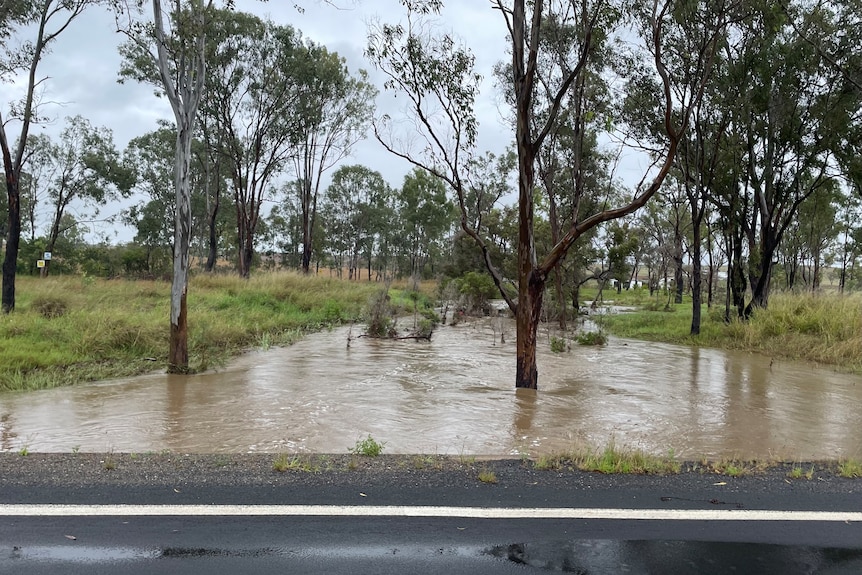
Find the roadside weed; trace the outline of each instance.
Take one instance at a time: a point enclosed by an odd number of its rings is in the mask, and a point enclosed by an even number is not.
[[[810,480],[813,478],[815,470],[815,466],[812,464],[810,468],[806,470],[799,465],[794,465],[788,473],[788,477],[792,479],[803,479]]]
[[[360,455],[370,457],[377,457],[382,453],[385,443],[374,440],[370,433],[365,439],[357,440],[354,447],[348,449],[349,452],[354,455]]]
[[[838,462],[838,472],[839,476],[847,478],[858,478],[862,477],[862,462],[854,459],[845,459]]]
[[[489,484],[494,484],[498,481],[494,471],[484,468],[479,472],[478,477],[479,481]]]
[[[285,454],[280,454],[274,461],[272,467],[274,471],[281,472],[291,471],[314,472],[319,469],[309,462],[301,459],[297,456],[290,457]]]

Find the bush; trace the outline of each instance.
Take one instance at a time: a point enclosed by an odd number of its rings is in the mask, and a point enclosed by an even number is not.
[[[557,353],[562,353],[566,351],[566,340],[560,337],[552,336],[550,339],[550,348],[552,352]]]
[[[419,321],[415,335],[417,337],[430,339],[431,336],[436,325],[436,323],[427,319],[423,319]]]
[[[383,289],[371,298],[366,309],[366,332],[368,336],[380,338],[387,337],[393,337],[396,333],[395,328],[394,311],[392,307],[388,289]]]
[[[349,452],[354,455],[359,455],[371,457],[377,457],[382,453],[385,444],[381,442],[378,442],[369,434],[366,439],[358,440],[352,448],[349,448]]]
[[[489,275],[472,272],[468,272],[463,276],[455,280],[459,293],[467,298],[467,307],[471,310],[477,310],[486,308],[489,300],[498,296],[498,290],[493,280]]]
[[[578,334],[578,344],[583,345],[598,346],[607,344],[607,337],[604,333],[600,332],[589,331]]]
[[[31,304],[31,309],[37,312],[44,317],[49,319],[63,316],[66,312],[68,308],[68,302],[63,298],[53,295],[41,295],[34,298]]]

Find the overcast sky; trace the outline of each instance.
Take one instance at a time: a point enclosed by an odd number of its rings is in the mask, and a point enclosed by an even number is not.
[[[45,77],[42,112],[54,120],[45,125],[34,126],[33,132],[45,131],[55,137],[62,131],[65,117],[80,114],[96,126],[111,128],[118,149],[124,149],[129,140],[154,129],[158,119],[174,120],[167,100],[155,96],[153,87],[132,82],[117,83],[120,60],[116,47],[124,38],[116,32],[114,16],[104,8],[94,7],[77,19],[61,36],[40,64],[39,75]],[[334,6],[325,2],[306,0],[303,12],[294,9],[294,0],[271,0],[265,3],[254,0],[237,0],[235,8],[297,28],[306,36],[343,56],[352,71],[362,68],[369,72],[371,80],[381,92],[377,102],[378,115],[385,112],[395,117],[402,100],[394,99],[383,91],[381,77],[363,57],[369,23],[377,21],[393,23],[403,19],[404,9],[398,0],[333,0]],[[490,0],[459,0],[447,3],[442,15],[442,29],[464,39],[474,52],[477,70],[484,78],[481,96],[475,110],[480,123],[478,151],[502,152],[513,138],[503,121],[491,75],[493,65],[506,57],[506,29],[500,13],[492,9]],[[359,163],[381,172],[390,185],[398,187],[411,166],[388,153],[371,137],[356,146],[353,156],[341,163]],[[127,230],[115,238],[120,241],[128,241],[132,234]],[[8,88],[12,91],[24,88],[21,83]],[[10,126],[10,138],[15,138],[15,126]],[[0,104],[6,106],[10,98],[4,97]]]

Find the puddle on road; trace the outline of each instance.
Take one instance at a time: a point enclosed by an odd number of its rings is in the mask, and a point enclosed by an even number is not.
[[[413,453],[510,455],[560,452],[582,444],[601,446],[609,442],[662,455],[671,450],[680,457],[724,457],[809,459],[862,456],[862,378],[762,356],[612,338],[605,348],[573,346],[569,353],[551,354],[547,340],[541,341],[538,393],[514,391],[514,335],[512,323],[490,318],[438,329],[430,342],[355,339],[347,348],[348,327],[313,335],[290,347],[247,354],[222,371],[185,377],[158,374],[31,393],[0,394],[0,450],[127,452],[160,451],[214,453],[259,452],[343,452],[369,434],[385,444],[385,453]],[[506,331],[506,344],[500,344],[500,330]]]

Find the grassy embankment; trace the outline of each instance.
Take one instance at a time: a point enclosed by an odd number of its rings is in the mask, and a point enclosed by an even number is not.
[[[695,337],[690,335],[692,310],[690,298],[680,305],[673,305],[666,311],[667,296],[650,298],[646,290],[634,290],[620,294],[605,292],[605,298],[621,305],[633,305],[639,307],[638,311],[610,315],[603,320],[603,326],[612,334],[623,337],[689,345],[755,352],[778,358],[813,362],[830,366],[847,372],[862,373],[862,299],[861,295],[776,293],[770,297],[768,308],[757,310],[749,322],[736,321],[726,324],[723,320],[724,305],[703,306],[701,333]]]
[[[51,277],[44,279],[21,277],[17,281],[17,299],[15,312],[0,316],[0,390],[33,390],[165,369],[169,333],[170,285],[164,282],[146,281],[104,280],[83,277]],[[194,370],[203,370],[223,364],[230,358],[248,349],[290,344],[307,332],[360,319],[370,298],[382,288],[380,283],[356,282],[286,273],[257,275],[246,281],[234,276],[196,276],[192,278],[188,295],[190,367]],[[412,309],[413,303],[404,289],[392,289],[392,304],[404,310]]]

